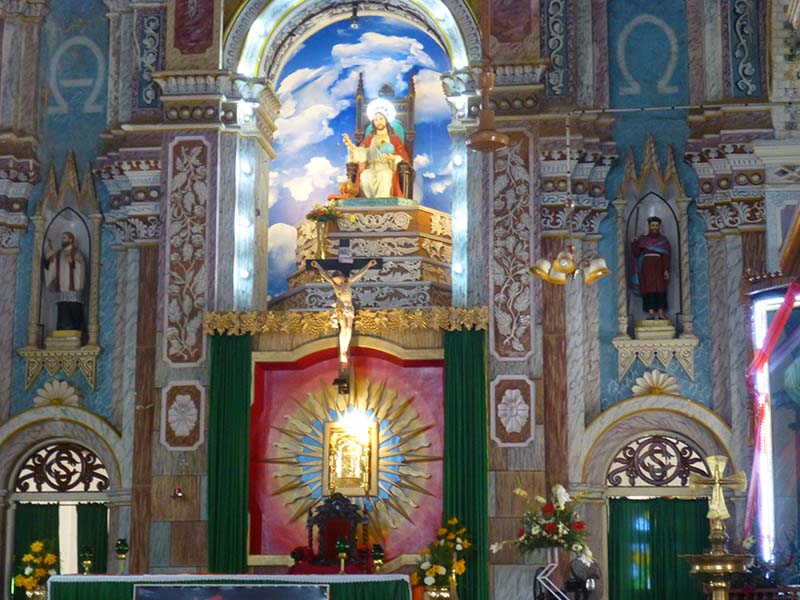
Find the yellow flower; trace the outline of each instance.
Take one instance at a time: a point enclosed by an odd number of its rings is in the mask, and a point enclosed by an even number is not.
[[[44,564],[47,565],[52,565],[56,563],[57,559],[56,555],[55,555],[51,553],[47,553],[44,558]]]
[[[34,558],[33,563],[37,565],[42,563],[42,558],[41,556],[37,556],[35,557]]]
[[[470,548],[471,544],[469,541],[465,540],[463,540],[462,545],[464,549]]]
[[[23,582],[25,578],[22,574],[17,574],[14,579],[15,585],[17,587],[21,587],[23,586]]]
[[[519,496],[524,498],[528,497],[528,492],[525,490],[521,488],[518,487],[513,490],[513,493]]]
[[[420,551],[419,553],[423,555],[431,553],[429,548],[425,548],[421,550]]]
[[[461,529],[457,531],[458,536],[459,535],[463,535],[466,531],[466,528],[461,528]]]
[[[442,527],[437,530],[437,535],[441,536],[447,533],[447,529]]]
[[[31,551],[35,553],[40,552],[43,550],[44,546],[43,542],[39,541],[34,541],[31,545],[30,547]]]
[[[432,565],[426,572],[425,570],[425,575],[428,577],[435,577],[437,574],[439,569],[439,565]]]
[[[455,534],[451,532],[451,533],[448,534],[447,537],[448,540],[454,540],[456,536],[455,535]]]
[[[465,571],[465,561],[463,559],[456,561],[453,565],[453,571],[454,571],[456,575],[462,575]]]
[[[417,572],[414,572],[410,574],[410,585],[415,586],[419,585],[419,576]]]
[[[34,571],[34,576],[37,578],[42,578],[46,576],[47,574],[47,570],[43,568],[36,568]]]
[[[34,558],[32,554],[28,553],[29,554],[25,554],[22,558],[22,562],[33,562],[34,560]]]
[[[452,517],[452,518],[448,520],[448,524],[453,525],[454,525],[458,523],[458,521],[457,517]]]

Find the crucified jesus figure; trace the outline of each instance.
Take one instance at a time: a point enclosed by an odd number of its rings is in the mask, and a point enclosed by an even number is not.
[[[335,313],[339,329],[338,339],[339,343],[339,361],[343,368],[348,364],[348,354],[350,342],[352,335],[355,312],[352,297],[351,285],[365,275],[367,271],[377,265],[377,261],[373,259],[364,266],[347,277],[340,271],[327,271],[316,261],[312,261],[311,266],[318,270],[325,281],[332,285],[336,299]]]

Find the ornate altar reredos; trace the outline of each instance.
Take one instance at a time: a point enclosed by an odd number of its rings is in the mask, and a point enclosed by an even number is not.
[[[690,199],[685,194],[677,171],[672,148],[668,148],[665,167],[660,166],[653,137],[649,136],[646,143],[644,158],[638,173],[631,153],[627,158],[624,177],[615,202],[618,251],[618,264],[617,279],[619,335],[612,341],[618,352],[618,365],[619,377],[623,377],[637,358],[648,368],[656,359],[665,367],[675,358],[690,378],[694,379],[694,352],[699,342],[693,333],[693,319],[690,284],[688,210]],[[662,267],[670,273],[666,283],[666,318],[653,317],[643,306],[642,293],[637,289],[642,262],[637,263],[632,247],[638,237],[648,233],[649,219],[658,221],[663,246],[654,245],[641,251],[652,257],[657,257]]]
[[[80,369],[91,386],[95,387],[97,358],[101,350],[98,344],[98,323],[101,211],[95,194],[92,175],[89,169],[80,183],[74,155],[69,154],[61,180],[57,181],[55,169],[51,167],[43,195],[35,215],[30,218],[34,228],[28,333],[28,343],[18,351],[26,362],[26,387],[30,387],[43,368],[53,377],[61,371],[70,376]]]
[[[352,258],[382,258],[382,267],[368,272],[360,282],[353,287],[354,302],[359,309],[414,308],[451,305],[451,281],[452,239],[450,215],[420,206],[411,205],[375,206],[380,200],[353,200],[345,200],[340,207],[341,217],[327,224],[326,255],[332,259],[340,258],[343,248],[347,248]],[[288,292],[277,299],[273,306],[277,310],[300,308],[327,310],[334,304],[334,295],[330,285],[321,281],[317,272],[306,268],[306,261],[316,258],[317,234],[314,222],[306,221],[298,226],[296,257],[298,270],[290,276]]]

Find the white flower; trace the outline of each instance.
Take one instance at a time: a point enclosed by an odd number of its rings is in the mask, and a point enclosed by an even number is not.
[[[501,402],[497,406],[497,413],[506,431],[510,433],[519,433],[527,422],[529,418],[530,408],[524,399],[521,390],[517,389],[509,389],[504,392]]]
[[[438,572],[440,575],[444,575],[447,573],[447,569],[443,566],[440,565],[438,568]]]
[[[45,383],[41,389],[37,390],[37,394],[33,401],[34,405],[40,406],[49,404],[60,405],[79,405],[80,398],[79,393],[73,386],[66,382],[58,380],[54,380]]]
[[[24,571],[25,575],[29,575],[33,572],[33,568],[30,566],[26,566],[26,567]]]
[[[420,564],[420,568],[423,570],[426,570],[430,568],[431,567],[431,563],[427,561],[424,562]]]
[[[187,394],[178,394],[169,409],[168,414],[168,420],[169,424],[177,437],[184,437],[190,435],[196,425],[198,418],[198,411],[191,397]]]
[[[562,535],[566,534],[568,531],[568,529],[564,523],[559,522],[557,525],[559,534]]]
[[[55,569],[51,569],[49,570],[48,571],[48,575],[52,576],[57,574],[57,573]]]
[[[535,501],[539,504],[543,505],[546,504],[546,499],[540,496],[535,496]]]
[[[532,535],[537,535],[541,532],[541,528],[537,525],[533,525],[535,526],[532,526],[531,531]]]
[[[579,559],[583,564],[587,566],[591,566],[593,559],[593,555],[591,551],[588,547],[585,547],[583,551],[579,557]]]
[[[572,546],[572,551],[578,553],[583,549],[583,545],[580,543],[574,543]]]
[[[463,546],[461,544],[457,543],[455,546],[455,550],[459,551],[463,550]]]
[[[569,494],[562,485],[556,484],[553,489],[553,492],[556,498],[557,504],[564,505],[569,502],[571,498]]]
[[[490,551],[494,554],[498,553],[498,552],[502,549],[503,545],[502,543],[494,543],[490,545]]]
[[[424,581],[425,585],[432,586],[435,582],[435,578],[430,576],[426,576],[424,579]]]

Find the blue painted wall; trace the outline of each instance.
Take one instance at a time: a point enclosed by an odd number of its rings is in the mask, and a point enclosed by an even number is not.
[[[608,6],[610,97],[613,108],[669,107],[688,103],[689,78],[686,15],[685,4],[681,2],[657,3],[646,0],[611,0]],[[684,110],[658,110],[653,111],[616,114],[613,134],[621,160],[610,172],[606,182],[607,197],[611,202],[615,199],[624,175],[624,161],[629,148],[633,153],[637,168],[641,165],[648,135],[653,135],[662,168],[666,162],[668,146],[673,148],[679,176],[688,197],[697,195],[697,178],[691,167],[682,161],[689,131]],[[705,224],[691,205],[689,216],[689,237],[692,302],[695,333],[701,344],[695,354],[695,377],[692,381],[674,359],[665,370],[678,379],[682,395],[711,407],[710,334],[707,245],[704,236]],[[658,361],[646,368],[637,360],[622,380],[618,379],[617,352],[611,342],[617,335],[617,298],[616,281],[610,277],[600,281],[600,330],[601,404],[603,409],[629,396],[635,380],[646,371],[662,367]],[[617,235],[615,226],[616,210],[610,205],[609,214],[601,225],[602,238],[598,248],[614,270],[625,266],[616,264]]]
[[[105,5],[99,0],[63,0],[55,2],[43,25],[40,67],[39,124],[39,156],[43,181],[32,191],[29,214],[34,215],[41,200],[47,172],[54,166],[60,179],[69,152],[75,152],[81,181],[89,164],[93,167],[101,143],[100,135],[106,128],[107,80],[108,64],[108,28]],[[82,392],[85,407],[107,419],[111,414],[111,388],[116,279],[116,254],[112,248],[112,233],[103,230],[101,244],[99,341],[103,351],[99,358],[96,389],[92,390],[80,372],[69,378],[60,373],[57,378],[68,381]],[[26,346],[33,245],[33,230],[31,226],[21,241],[17,277],[17,304],[14,337],[14,348]],[[37,390],[51,378],[44,370],[29,389],[25,390],[25,363],[18,355],[14,357],[12,415],[30,407]],[[106,189],[96,181],[94,186],[102,207],[107,206]]]

